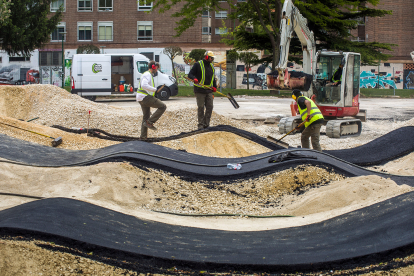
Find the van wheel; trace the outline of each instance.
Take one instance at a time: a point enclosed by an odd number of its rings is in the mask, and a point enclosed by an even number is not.
[[[168,100],[171,94],[169,89],[168,87],[164,87],[161,91],[156,94],[158,99],[161,99],[159,100],[164,101]]]
[[[96,100],[96,96],[83,96],[83,98],[87,99],[94,102]]]

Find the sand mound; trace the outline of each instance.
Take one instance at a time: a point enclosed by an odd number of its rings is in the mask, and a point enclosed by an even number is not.
[[[361,208],[412,190],[412,188],[405,185],[399,186],[389,179],[373,176],[367,176],[347,179],[321,168],[310,167],[291,169],[255,179],[244,180],[231,184],[192,182],[183,181],[178,177],[155,170],[144,171],[125,163],[103,163],[92,166],[64,168],[35,168],[9,164],[0,164],[0,192],[42,197],[66,197],[84,201],[117,211],[146,219],[187,226],[239,231],[246,230],[261,230],[303,225],[316,222]],[[196,214],[216,214],[275,215],[293,215],[299,218],[257,219],[257,223],[237,217],[218,217],[214,218],[173,216],[154,212],[150,210]],[[2,196],[0,203],[0,211],[35,199],[13,196]],[[306,191],[299,196],[296,191],[301,189]],[[319,184],[319,189],[309,189]]]

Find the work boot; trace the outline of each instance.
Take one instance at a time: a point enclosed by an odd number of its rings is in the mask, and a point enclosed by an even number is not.
[[[143,123],[144,126],[152,130],[156,131],[158,129],[155,128],[153,124],[152,124],[148,121],[147,121]]]

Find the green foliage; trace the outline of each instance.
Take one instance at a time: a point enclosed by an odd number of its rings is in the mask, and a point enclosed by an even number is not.
[[[174,63],[173,61],[176,56],[184,54],[181,48],[177,46],[170,46],[165,48],[164,47],[163,53],[167,55],[171,61],[172,65],[172,70],[177,81],[177,75],[174,68]]]
[[[9,18],[0,27],[0,41],[2,40],[1,48],[6,51],[8,55],[19,55],[28,56],[34,49],[41,48],[43,44],[49,42],[51,33],[55,30],[62,17],[62,7],[50,17],[50,3],[54,0],[44,0],[40,1],[36,0],[20,0],[18,1],[13,1],[12,5],[9,6],[10,12]]]
[[[204,58],[205,54],[207,51],[204,49],[193,49],[188,56],[188,57],[193,59],[197,62],[202,59]]]
[[[231,50],[229,50],[226,55],[226,58],[228,62],[235,62],[239,57],[239,55],[237,51],[233,49]]]
[[[8,21],[11,13],[10,6],[14,4],[10,2],[12,1],[10,0],[0,0],[0,28],[3,24],[4,26]]]
[[[91,44],[86,44],[88,45],[80,45],[77,49],[77,54],[100,54],[100,50],[99,47],[96,46]]]

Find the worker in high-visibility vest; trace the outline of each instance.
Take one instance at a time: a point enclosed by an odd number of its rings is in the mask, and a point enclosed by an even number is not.
[[[305,123],[305,129],[301,135],[301,142],[302,148],[310,148],[309,142],[309,138],[311,138],[312,148],[318,151],[322,151],[319,140],[320,140],[320,130],[324,122],[324,118],[321,112],[314,102],[310,99],[304,96],[300,90],[296,89],[292,91],[292,98],[297,102],[300,115],[302,119]]]
[[[343,58],[340,65],[339,66],[334,72],[332,78],[333,85],[337,86],[337,85],[341,84],[342,78],[343,68],[345,64],[345,59]]]
[[[213,109],[213,98],[214,100],[213,92],[216,92],[217,86],[215,76],[214,63],[214,53],[211,51],[207,51],[203,59],[195,63],[187,76],[194,81],[194,91],[198,108],[198,129],[203,129],[209,127],[210,123],[211,116]]]
[[[149,68],[141,77],[139,85],[137,92],[136,99],[141,106],[143,114],[143,118],[141,128],[141,132],[140,139],[147,139],[148,127],[152,130],[156,130],[154,124],[162,115],[166,109],[166,105],[160,100],[155,97],[154,96],[157,90],[155,86],[153,77],[157,75],[158,67],[155,61],[150,61],[148,65]],[[158,109],[151,116],[150,107]]]

